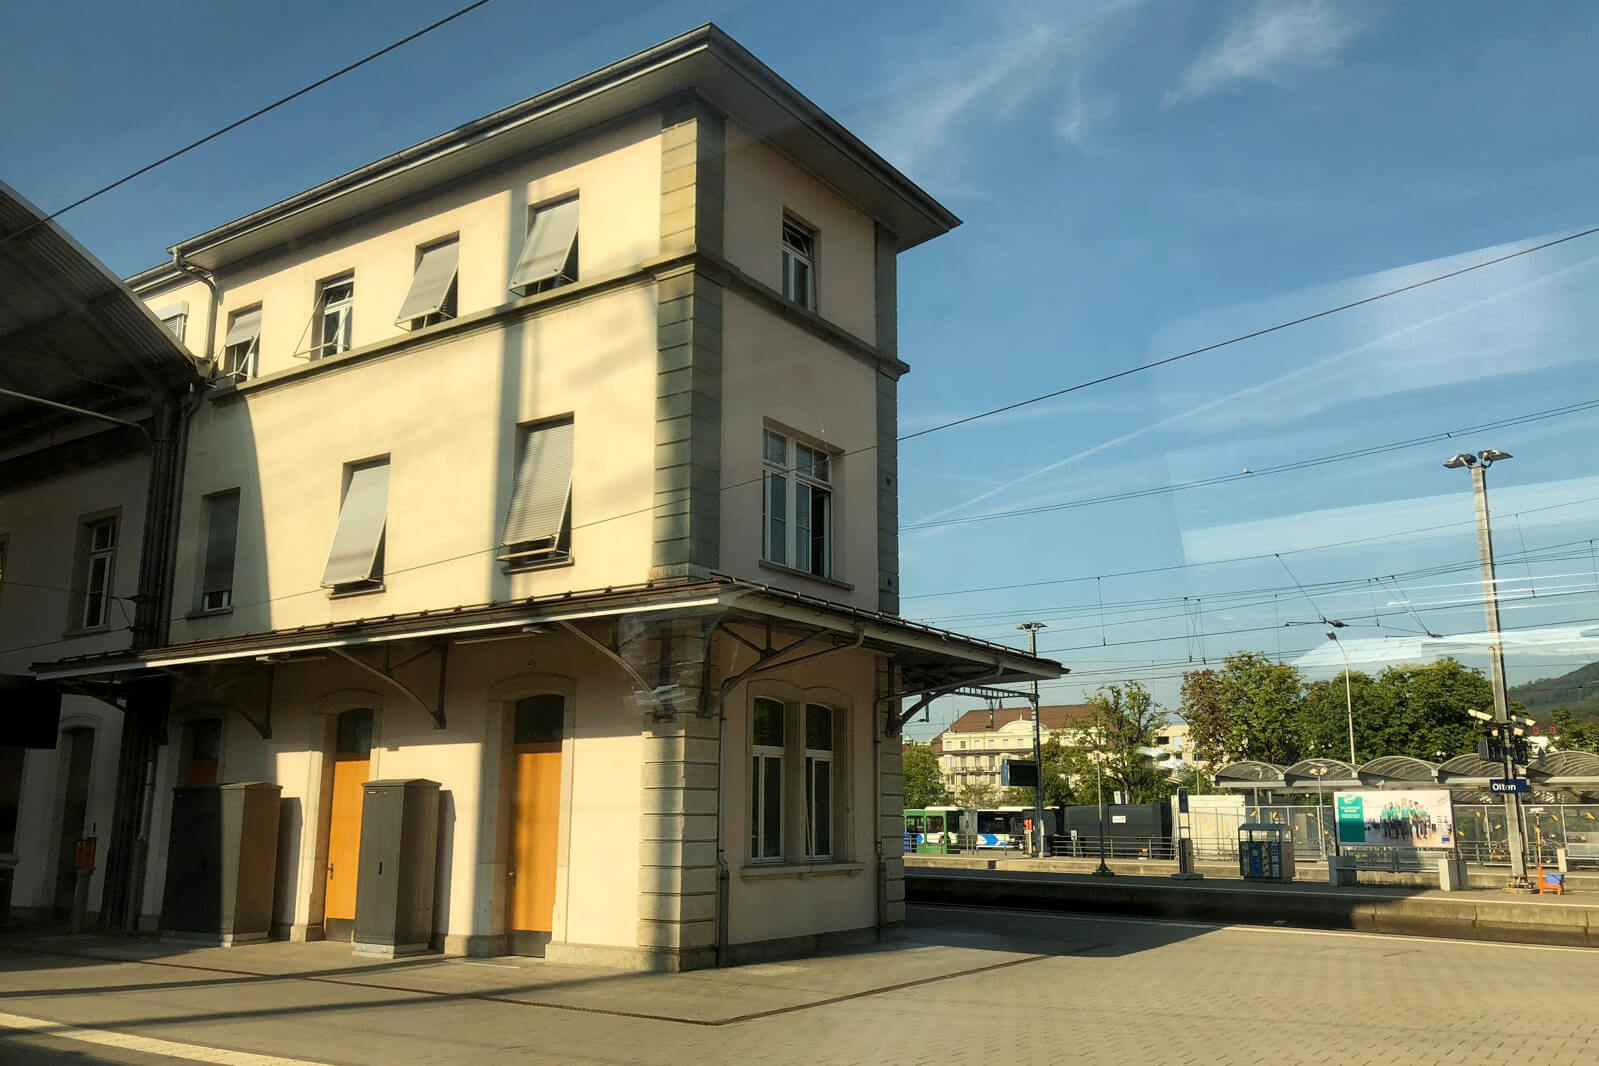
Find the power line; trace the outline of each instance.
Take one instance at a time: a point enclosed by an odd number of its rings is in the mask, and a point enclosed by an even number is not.
[[[1161,486],[1155,486],[1100,496],[977,515],[925,521],[901,526],[902,532],[1026,516],[1111,502],[1117,502],[1295,471],[1446,441],[1463,434],[1495,430],[1534,421],[1589,411],[1599,407],[1599,399],[1579,403],[1449,431],[1440,431],[1420,437],[1350,450],[1325,456]]]
[[[1475,524],[1475,519],[1471,519],[1302,547],[1212,560],[1203,560],[1163,566],[1066,578],[1051,579],[1003,585],[914,594],[902,596],[902,600],[923,599],[1015,590],[1091,581],[1102,578],[1131,577],[1211,566],[1226,565],[1271,559],[1280,555],[1300,554],[1337,548]],[[1599,496],[1590,496],[1524,510],[1515,514],[1528,514],[1598,501]]]
[[[1007,412],[1191,358],[1389,298],[1598,233],[1597,226],[1512,252],[1324,310],[1090,380],[948,422],[899,437],[901,442]]]
[[[0,243],[7,243],[25,235],[66,213],[262,116],[387,54],[487,4],[491,0],[476,0],[443,18],[261,108],[154,161],[86,195],[8,235]]]

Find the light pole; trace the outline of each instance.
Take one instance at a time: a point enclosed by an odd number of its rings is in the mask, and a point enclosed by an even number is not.
[[[1335,629],[1327,631],[1327,637],[1335,643],[1343,658],[1346,667],[1344,675],[1346,694],[1346,710],[1348,729],[1349,753],[1351,769],[1357,769],[1356,752],[1353,726],[1352,703],[1352,696],[1350,684],[1350,665],[1347,652],[1338,637]]]
[[[1034,853],[1037,858],[1045,855],[1045,832],[1043,814],[1043,773],[1041,755],[1041,731],[1038,683],[1036,678],[1032,681],[1030,699],[1033,724],[1034,763],[1036,776],[1035,785],[1035,829],[1037,834]],[[1037,631],[1046,627],[1045,623],[1034,621],[1020,624],[1017,629],[1028,633],[1029,654],[1036,657]]]
[[[1092,873],[1097,876],[1113,876],[1113,872],[1105,862],[1106,844],[1106,812],[1102,770],[1103,757],[1102,742],[1099,726],[1096,722],[1095,739],[1095,757],[1099,810],[1099,862],[1097,867]]]
[[[1326,860],[1326,836],[1323,783],[1323,778],[1330,768],[1324,764],[1311,767],[1310,772],[1315,776],[1318,782],[1318,813],[1317,826],[1320,849],[1323,859]]]
[[[1486,449],[1474,455],[1467,453],[1457,454],[1443,465],[1450,469],[1470,469],[1473,484],[1476,522],[1483,584],[1486,631],[1488,636],[1495,723],[1507,727],[1510,721],[1508,710],[1496,580],[1485,476],[1486,469],[1494,463],[1512,458],[1510,454],[1494,449]],[[1524,887],[1527,883],[1521,810],[1519,793],[1505,794],[1507,833],[1512,872],[1510,883],[1512,887]]]

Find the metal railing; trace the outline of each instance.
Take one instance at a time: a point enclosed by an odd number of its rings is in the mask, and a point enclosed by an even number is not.
[[[1175,844],[1170,837],[1108,837],[1105,842],[1104,857],[1108,859],[1175,861]],[[1055,835],[1050,838],[1050,855],[1056,857],[1097,859],[1101,857],[1099,837],[1095,834],[1085,836],[1080,833],[1076,838],[1066,835]]]

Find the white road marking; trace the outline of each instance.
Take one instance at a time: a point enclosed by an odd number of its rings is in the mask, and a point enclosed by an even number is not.
[[[40,1019],[0,1012],[0,1035],[4,1035],[7,1030],[81,1042],[188,1061],[215,1064],[219,1066],[327,1066],[327,1064],[280,1056],[260,1054],[179,1042],[100,1029],[81,1027]]]
[[[1577,946],[1531,944],[1496,941],[1363,932],[1356,930],[1331,930],[1278,926],[1264,926],[1240,923],[1211,923],[1127,917],[1115,917],[1019,908],[995,907],[991,908],[957,904],[911,903],[909,907],[939,910],[969,910],[984,913],[1010,913],[1078,922],[1120,924],[1206,930],[1223,930],[1263,934],[1357,938],[1388,941],[1459,945],[1523,950],[1593,954],[1599,949]]]

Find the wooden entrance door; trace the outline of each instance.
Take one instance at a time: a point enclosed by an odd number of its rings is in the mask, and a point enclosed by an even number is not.
[[[354,710],[338,715],[329,819],[329,836],[324,913],[324,929],[329,923],[352,922],[355,916],[357,878],[360,846],[363,787],[369,776],[372,724],[372,711]]]
[[[564,698],[558,695],[542,695],[519,701],[515,711],[513,784],[508,876],[509,882],[507,923],[511,953],[542,955],[553,928],[561,782],[561,740],[565,713]]]

